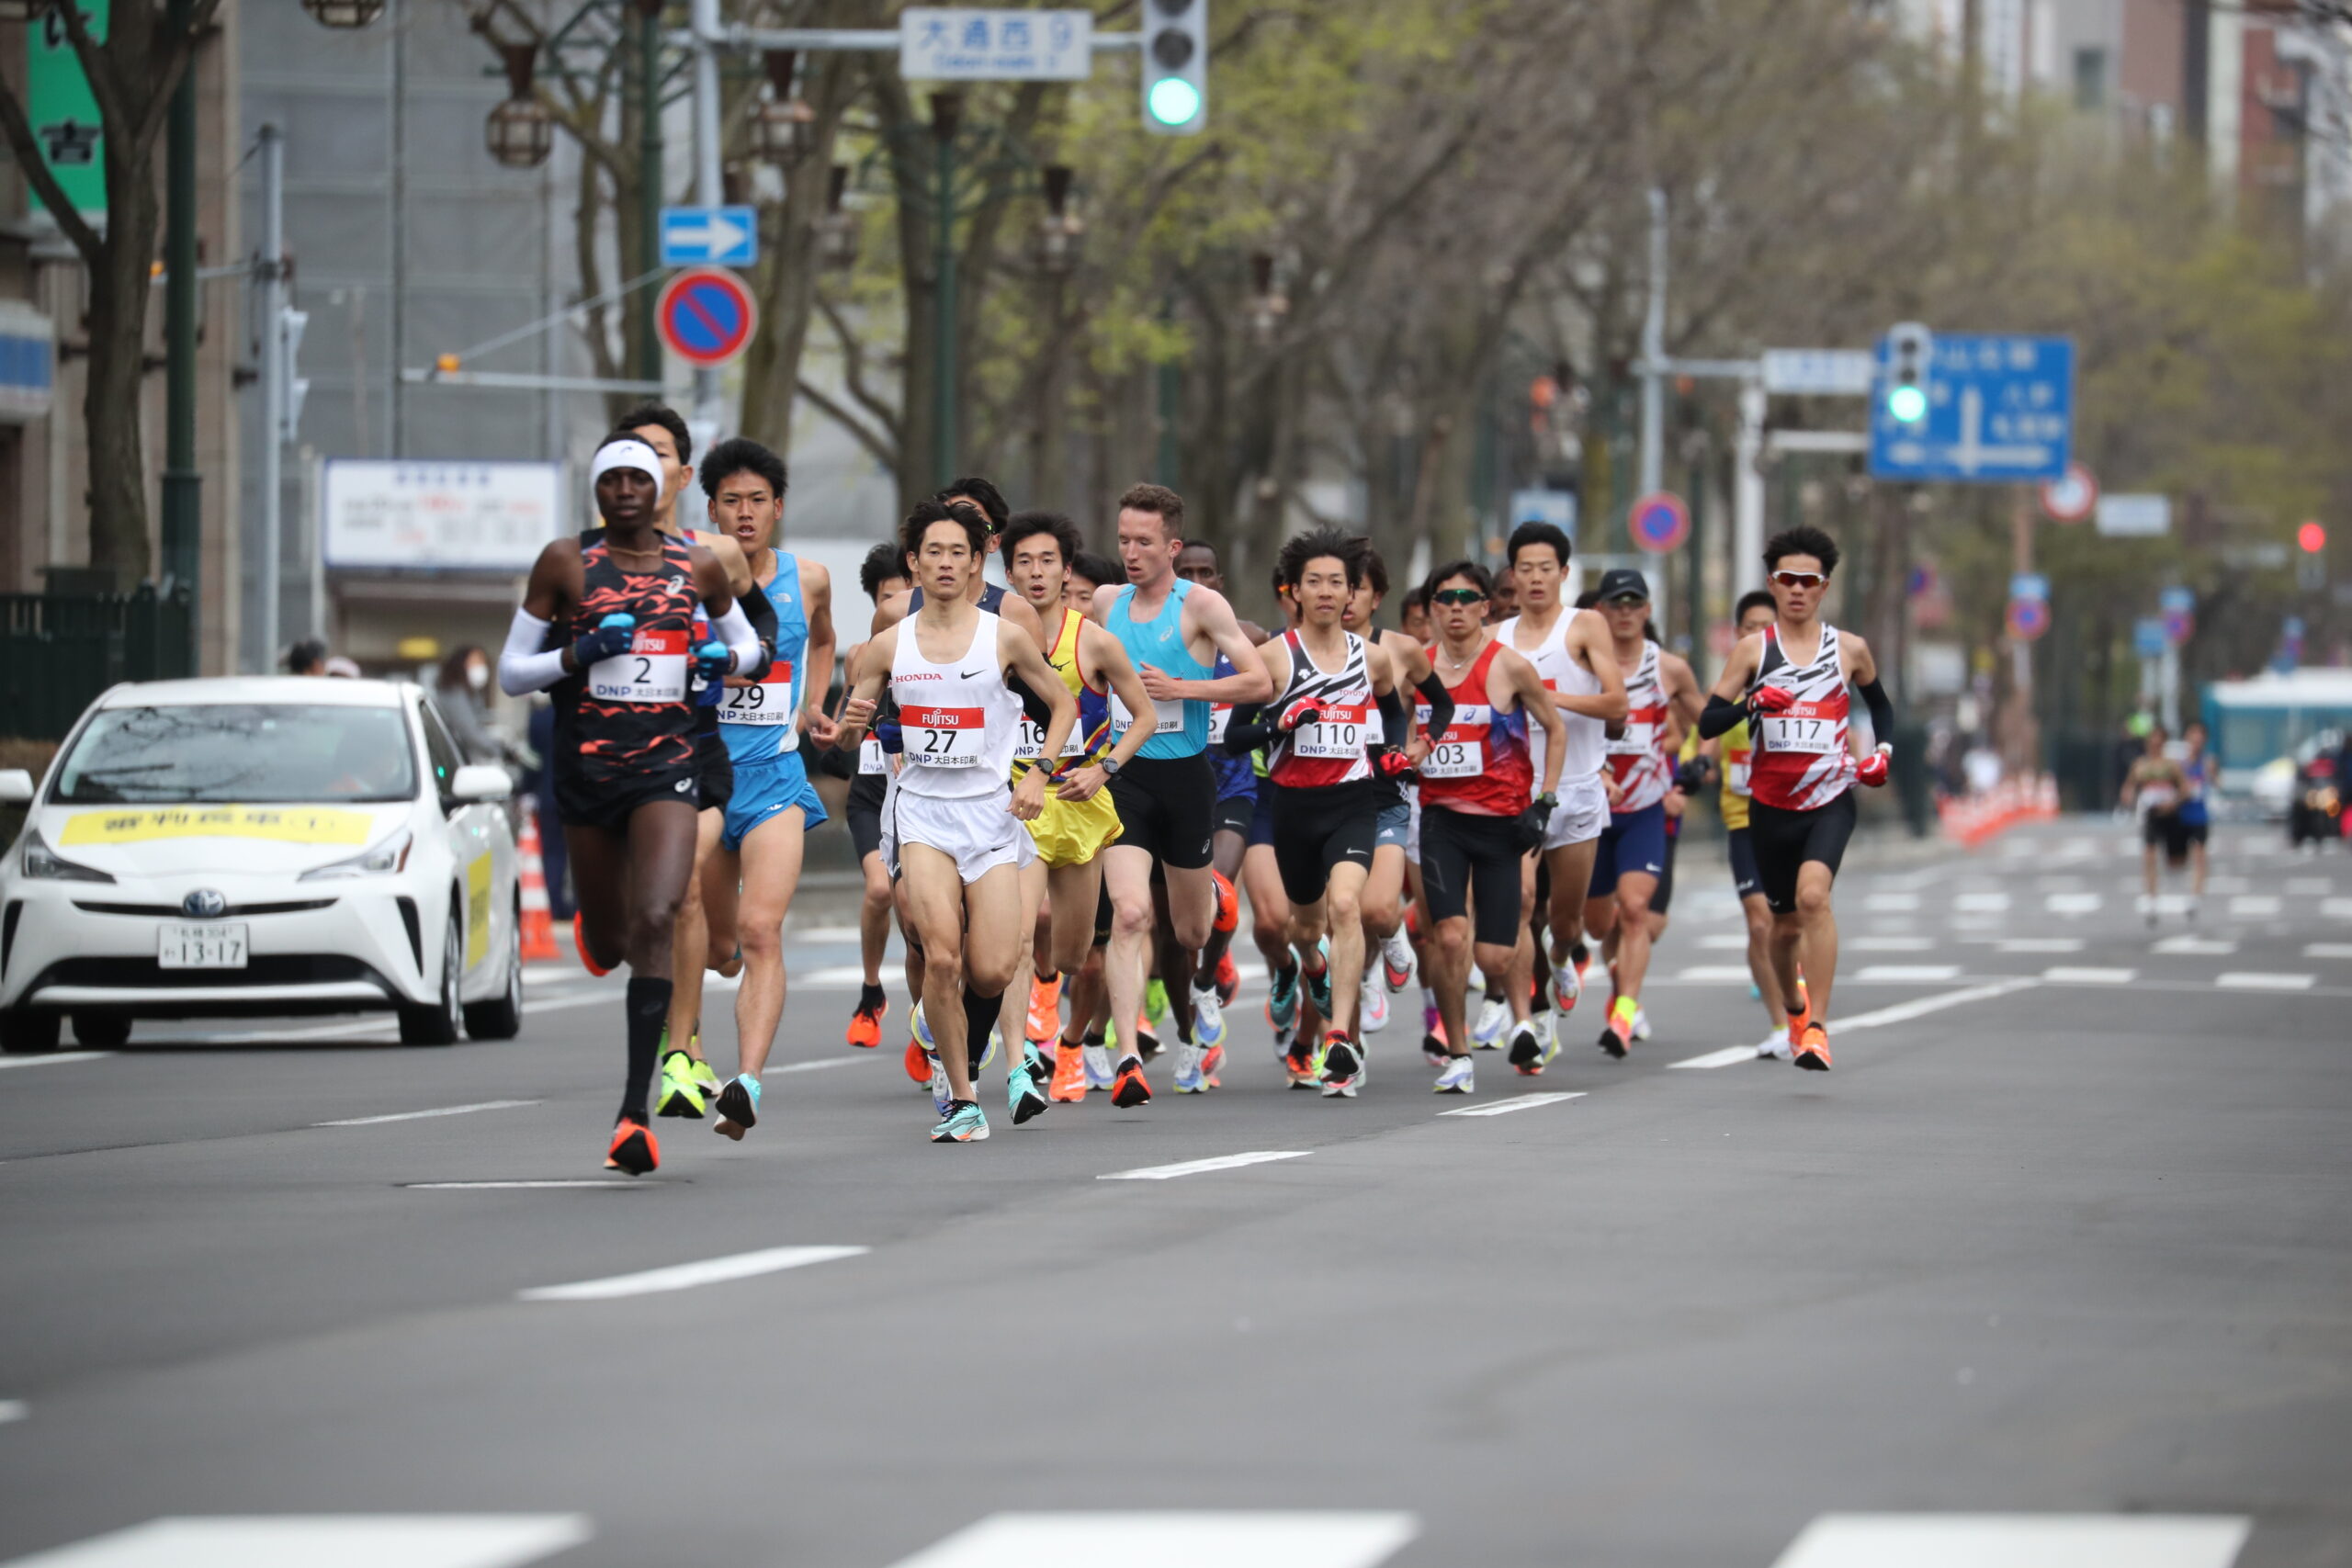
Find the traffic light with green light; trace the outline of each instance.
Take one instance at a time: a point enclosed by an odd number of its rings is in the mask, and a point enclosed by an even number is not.
[[[1928,327],[1917,322],[1904,322],[1892,327],[1888,332],[1884,378],[1882,393],[1887,415],[1902,426],[1916,427],[1924,423],[1929,409],[1929,380],[1934,340]]]
[[[1142,83],[1143,123],[1148,132],[1165,135],[1198,134],[1205,126],[1208,51],[1208,0],[1145,0]]]

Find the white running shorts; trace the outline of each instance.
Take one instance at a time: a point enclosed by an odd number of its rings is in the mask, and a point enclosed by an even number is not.
[[[1037,857],[1034,841],[1023,824],[1009,812],[1009,794],[966,799],[940,799],[893,788],[881,816],[881,851],[887,870],[894,879],[900,874],[899,846],[922,843],[953,858],[964,884],[969,886],[997,865],[1026,866]]]
[[[1577,779],[1562,779],[1557,787],[1557,805],[1550,819],[1543,848],[1548,851],[1598,839],[1609,823],[1610,814],[1606,792],[1599,772]]]

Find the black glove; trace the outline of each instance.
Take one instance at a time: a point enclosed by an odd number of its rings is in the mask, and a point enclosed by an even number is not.
[[[1536,797],[1514,820],[1514,834],[1519,852],[1523,854],[1541,849],[1547,831],[1549,821],[1556,806],[1555,795],[1548,794]]]
[[[1694,755],[1679,764],[1674,778],[1675,785],[1688,795],[1694,795],[1704,785],[1711,772],[1707,760]]]
[[[584,634],[573,643],[571,650],[574,668],[583,672],[595,663],[628,653],[633,645],[635,616],[625,613],[616,613],[605,615],[594,628]]]

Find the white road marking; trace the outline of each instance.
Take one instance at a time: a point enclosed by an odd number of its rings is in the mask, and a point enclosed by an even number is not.
[[[1712,1069],[1759,1060],[1757,1049],[1752,1044],[1730,1047],[1668,1064],[1669,1069]]]
[[[1442,1111],[1438,1113],[1446,1116],[1495,1116],[1586,1097],[1583,1091],[1522,1094],[1489,1103]]]
[[[0,1057],[0,1068],[13,1068],[90,1061],[114,1055],[113,1052],[93,1051],[67,1051],[49,1054]]]
[[[795,943],[816,944],[848,944],[859,942],[863,937],[860,929],[853,926],[818,926],[802,929],[787,928],[787,934]]]
[[[2284,889],[2290,896],[2324,896],[2334,892],[2334,885],[2331,879],[2326,877],[2298,877],[2288,878]]]
[[[2230,874],[2213,874],[2209,879],[2207,890],[2211,895],[2241,894],[2250,891],[2250,880],[2244,876]]]
[[[1744,964],[1735,965],[1702,965],[1686,967],[1679,971],[1675,976],[1678,980],[1688,983],[1749,983],[1753,977],[1748,968]]]
[[[2352,919],[2352,897],[2326,897],[2322,900],[2321,913],[2324,917],[2336,919]]]
[[[2321,959],[2352,959],[2352,943],[2330,942],[2318,942],[2305,945],[2303,954],[2306,958]]]
[[[2248,918],[2275,916],[2280,913],[2282,906],[2279,897],[2249,895],[2231,897],[2228,912],[2233,916]]]
[[[1867,895],[1863,901],[1865,910],[1871,912],[1898,912],[1914,911],[1919,908],[1921,900],[1916,893],[1881,893]]]
[[[519,1291],[516,1299],[532,1302],[600,1301],[680,1291],[709,1284],[728,1282],[865,1254],[871,1249],[863,1246],[798,1246],[775,1247],[602,1279]]]
[[[57,1549],[11,1560],[4,1568],[311,1568],[329,1562],[339,1568],[517,1568],[590,1540],[594,1530],[582,1515],[379,1515],[351,1514],[164,1517]]]
[[[1959,1005],[1996,998],[2034,987],[2040,983],[2034,978],[2018,977],[1977,986],[1917,999],[1849,1018],[1827,1021],[1833,1034],[1861,1029],[1872,1029],[1906,1021]]]
[[[2106,967],[2054,966],[2045,969],[2042,976],[2043,981],[2057,984],[2091,985],[2129,985],[2137,977],[2137,971],[2132,968]]]
[[[26,1402],[16,1400],[0,1400],[0,1425],[25,1420],[29,1416],[29,1406]]]
[[[1936,965],[1872,964],[1863,966],[1852,978],[1858,982],[1924,983],[1957,980],[1962,973],[1958,965]]]
[[[1192,1175],[1306,1156],[1314,1151],[1256,1151],[1167,1165],[1137,1168],[1097,1176],[1100,1180],[1164,1180]]]
[[[2007,911],[2011,905],[2011,897],[2006,892],[1990,892],[1986,893],[1963,893],[1956,895],[1953,901],[1954,908],[1962,912],[1978,913],[1999,913]]]
[[[2099,846],[2097,840],[2088,837],[2073,837],[2064,840],[2058,850],[2060,858],[2094,858],[2099,853]]]
[[[2190,935],[2182,935],[2158,941],[2151,946],[2151,953],[2165,955],[2194,955],[2211,956],[2233,954],[2237,950],[2237,942],[2225,939],[2211,939]]]
[[[1948,922],[1952,930],[1968,931],[1998,931],[2007,926],[2009,922],[2001,917],[1985,915],[1954,915],[1950,917]]]
[[[1994,943],[1996,952],[2006,953],[2050,953],[2080,952],[2086,944],[2080,938],[2010,938],[1998,940]]]
[[[326,1122],[311,1124],[315,1127],[341,1127],[362,1126],[459,1115],[475,1112],[533,1106],[543,1102],[537,1100],[503,1100],[405,1112]]]
[[[1711,933],[1700,938],[1698,944],[1702,949],[1718,951],[1744,951],[1748,943],[1748,937],[1743,933]]]
[[[1929,951],[1939,944],[1929,938],[1914,936],[1859,936],[1848,940],[1844,944],[1847,951],[1892,953]]]
[[[2285,991],[2308,990],[2316,985],[2316,976],[2308,974],[2251,972],[2224,972],[2215,977],[2214,984],[2219,988]]]
[[[664,1184],[661,1179],[621,1180],[607,1178],[464,1180],[404,1183],[407,1190],[472,1190],[590,1189],[619,1192],[653,1190]]]
[[[2044,910],[2051,914],[2075,915],[2095,913],[2103,907],[2103,897],[2098,893],[2052,893],[2044,898]]]
[[[524,971],[524,978],[526,987],[571,979],[593,981],[596,978],[575,964],[554,961],[526,964]]]
[[[1376,1568],[1418,1534],[1419,1522],[1409,1513],[1314,1511],[1218,1512],[1074,1512],[995,1514],[898,1562],[893,1568],[1193,1568],[1212,1562],[1221,1568]]]
[[[767,1069],[766,1076],[818,1071],[883,1059],[883,1053],[877,1050],[862,1053],[855,1056],[833,1057],[772,1066]]]
[[[2230,1568],[2251,1530],[2248,1518],[2222,1516],[2009,1514],[1960,1515],[1835,1514],[1816,1517],[1778,1558],[1773,1568]]]

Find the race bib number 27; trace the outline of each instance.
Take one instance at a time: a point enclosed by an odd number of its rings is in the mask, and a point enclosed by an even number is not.
[[[985,733],[985,710],[981,708],[919,707],[901,710],[905,761],[910,764],[930,767],[964,768],[979,766]]]

